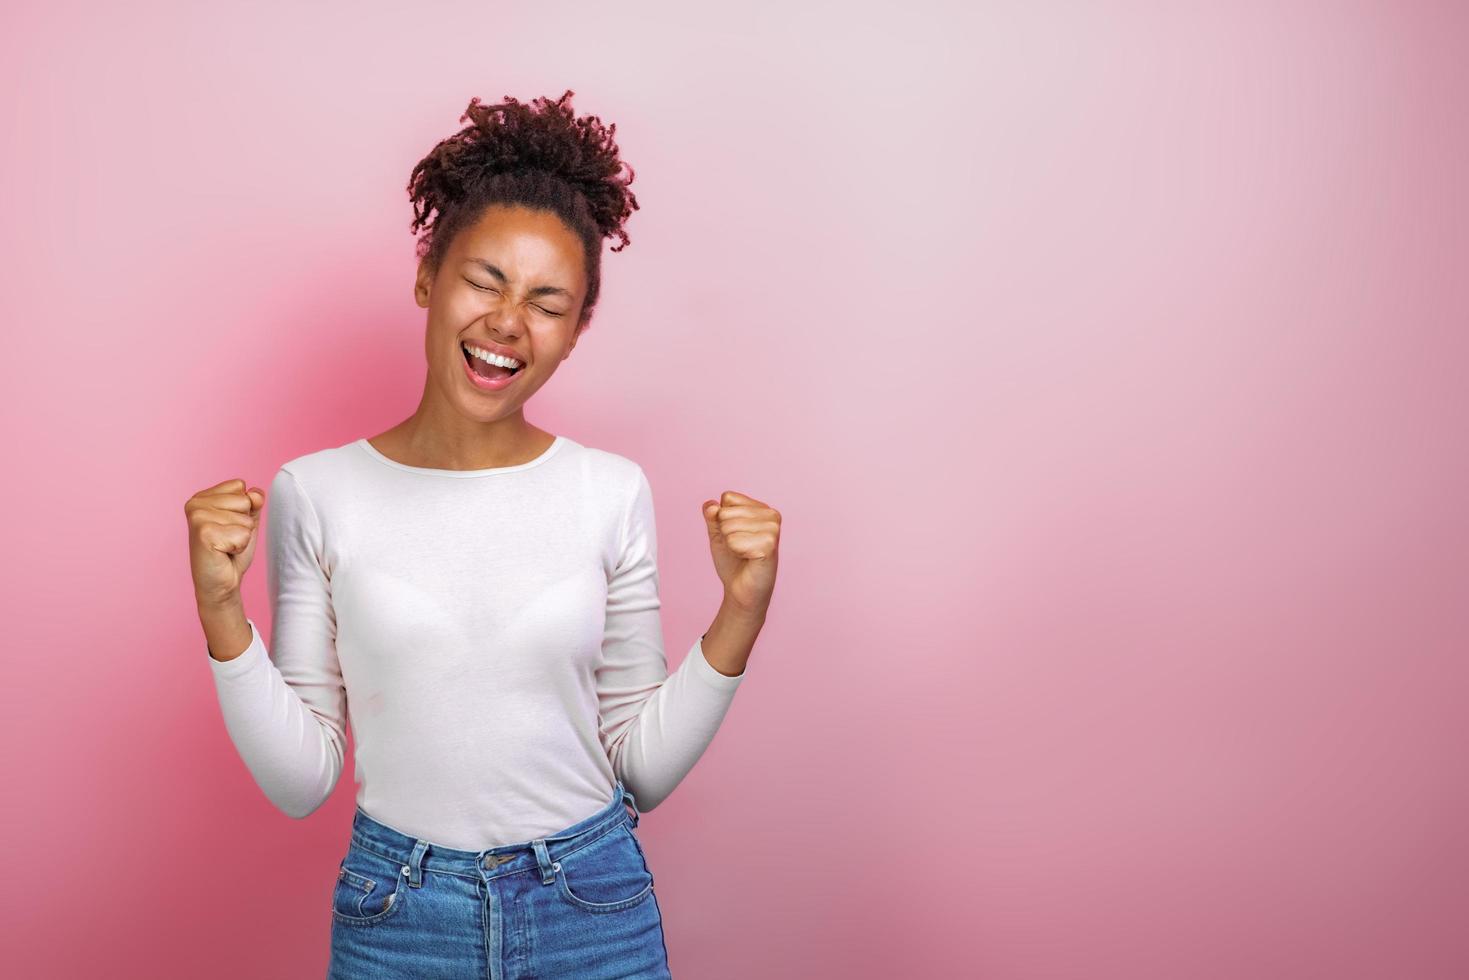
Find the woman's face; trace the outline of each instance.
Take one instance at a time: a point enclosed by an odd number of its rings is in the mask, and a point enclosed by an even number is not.
[[[518,415],[527,399],[545,383],[574,348],[585,289],[585,259],[581,240],[555,214],[518,207],[489,207],[476,223],[461,230],[448,249],[435,276],[421,262],[414,290],[418,306],[427,309],[426,351],[430,382],[458,412],[477,421],[492,421]],[[467,342],[513,358],[522,364],[509,379],[476,383],[464,346]]]

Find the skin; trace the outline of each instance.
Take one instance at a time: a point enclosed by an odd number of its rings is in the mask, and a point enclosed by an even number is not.
[[[381,454],[406,465],[446,469],[475,469],[516,465],[535,459],[553,443],[554,435],[527,422],[523,406],[571,354],[582,332],[586,272],[581,240],[554,214],[517,207],[495,206],[456,236],[436,270],[421,262],[414,283],[415,302],[426,311],[425,347],[427,371],[419,406],[408,419],[368,440]],[[742,674],[766,616],[776,577],[781,514],[762,501],[731,489],[701,505],[715,570],[725,590],[719,609],[702,638],[703,655],[715,670],[730,677]],[[197,605],[211,657],[225,662],[247,650],[251,637],[239,589],[256,547],[265,491],[235,478],[202,490],[186,503]],[[525,367],[508,388],[488,393],[475,387],[464,375],[462,340],[489,340],[517,350]]]
[[[414,285],[415,303],[427,311],[425,349],[428,369],[420,402],[412,416],[368,441],[387,457],[408,465],[449,469],[471,469],[515,465],[535,459],[551,445],[554,435],[527,422],[523,407],[572,352],[581,333],[586,273],[582,242],[554,213],[496,206],[487,209],[478,221],[457,234],[436,271],[421,261]],[[516,380],[505,390],[488,392],[475,388],[464,375],[461,340],[487,340],[518,350],[525,364]],[[490,263],[505,275],[501,281],[480,263]],[[564,292],[532,295],[539,286]]]

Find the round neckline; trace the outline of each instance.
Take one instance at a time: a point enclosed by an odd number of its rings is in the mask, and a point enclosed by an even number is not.
[[[557,434],[552,443],[538,456],[524,463],[505,466],[462,470],[414,466],[391,459],[372,446],[367,437],[356,440],[355,444],[375,459],[391,467],[408,472],[428,475],[456,477],[472,477],[517,472],[538,466],[553,456],[561,447],[566,440],[564,436]]]

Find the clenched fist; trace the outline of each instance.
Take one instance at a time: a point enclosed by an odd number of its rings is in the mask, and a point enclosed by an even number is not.
[[[764,617],[769,605],[776,577],[781,514],[763,502],[737,491],[725,491],[720,499],[704,501],[703,509],[715,569],[723,585],[727,600],[741,611]]]
[[[198,492],[187,501],[184,507],[189,528],[190,560],[197,602],[202,605],[223,605],[237,599],[243,577],[253,558],[258,538],[260,515],[265,499],[264,491],[257,487],[247,489],[244,481],[236,478]]]

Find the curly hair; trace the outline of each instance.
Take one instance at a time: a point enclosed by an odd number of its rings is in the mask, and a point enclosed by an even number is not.
[[[417,242],[416,254],[435,275],[453,238],[492,205],[522,206],[557,214],[584,244],[588,285],[577,330],[585,329],[600,292],[601,242],[606,237],[621,239],[611,250],[617,252],[631,242],[622,225],[639,204],[628,186],[635,179],[633,169],[619,158],[614,123],[604,127],[597,115],[575,117],[569,100],[575,93],[569,89],[555,102],[540,96],[525,104],[507,95],[502,103],[487,106],[474,96],[459,121],[471,120],[471,124],[440,142],[413,169],[407,187],[415,214],[409,230],[427,229]]]

